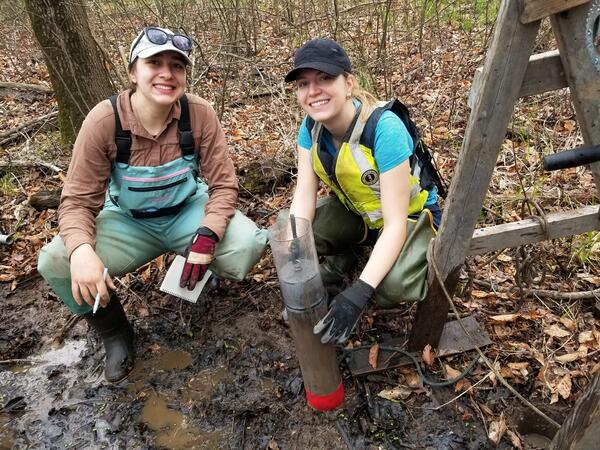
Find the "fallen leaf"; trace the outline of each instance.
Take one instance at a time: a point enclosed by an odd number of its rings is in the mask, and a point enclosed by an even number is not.
[[[379,344],[375,344],[370,348],[369,352],[368,361],[372,368],[375,369],[377,368],[377,364],[379,349]]]
[[[545,329],[544,328],[544,333],[550,336],[560,338],[570,336],[572,333],[561,328],[557,325],[555,324],[550,327]]]
[[[575,331],[577,327],[577,326],[576,322],[564,316],[560,318],[560,321],[565,327],[571,331]]]
[[[408,387],[404,386],[399,386],[389,390],[384,390],[378,393],[377,395],[382,398],[395,402],[402,400],[404,400],[410,396],[414,391]]]
[[[511,314],[506,314],[502,315],[492,316],[489,318],[497,322],[500,322],[504,323],[508,322],[512,322],[519,318],[522,315],[515,313]]]
[[[504,418],[504,414],[502,413],[498,421],[494,421],[490,423],[488,434],[488,439],[497,445],[505,433],[507,429],[506,423]]]
[[[279,447],[275,439],[271,439],[268,444],[267,446],[267,450],[279,450]]]
[[[476,298],[484,298],[488,297],[493,294],[488,292],[479,290],[472,290],[471,293],[472,296]]]
[[[508,429],[506,433],[514,448],[521,449],[523,448],[522,443],[518,435],[512,431]]]
[[[557,393],[564,399],[568,399],[570,397],[571,393],[572,383],[570,374],[566,374],[560,381],[556,386]]]
[[[422,357],[423,360],[427,366],[429,366],[433,365],[434,361],[434,355],[432,351],[432,348],[430,344],[427,344],[423,350]]]
[[[585,343],[593,341],[595,339],[592,331],[583,331],[585,332],[581,332],[578,337],[578,342],[581,343]]]
[[[497,256],[497,259],[502,262],[512,262],[513,258],[511,256],[504,253],[502,253]]]
[[[421,387],[422,383],[419,375],[415,372],[411,372],[410,374],[406,375],[406,381],[408,385],[409,386],[414,388],[415,387]]]
[[[570,353],[563,355],[562,355],[555,357],[556,361],[563,363],[566,363],[575,361],[584,357],[587,356],[587,347],[583,346],[579,346],[581,347],[575,352]]]
[[[446,379],[449,380],[454,379],[461,375],[461,372],[451,367],[450,365],[446,364],[445,365],[446,375]]]
[[[471,386],[471,383],[466,379],[464,378],[460,380],[455,384],[455,392],[458,393],[468,390]]]

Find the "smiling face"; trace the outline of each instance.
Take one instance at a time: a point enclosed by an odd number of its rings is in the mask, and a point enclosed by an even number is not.
[[[130,70],[130,81],[136,85],[136,96],[139,96],[143,102],[149,102],[148,106],[170,106],[176,102],[185,92],[186,80],[186,67],[183,58],[176,52],[166,51],[144,59],[138,58]]]
[[[341,75],[334,77],[318,70],[310,69],[301,71],[296,80],[297,94],[298,102],[302,108],[310,117],[316,121],[324,124],[328,129],[330,124],[335,126],[351,107],[352,117],[354,109],[351,97],[354,80],[352,76],[347,76]]]

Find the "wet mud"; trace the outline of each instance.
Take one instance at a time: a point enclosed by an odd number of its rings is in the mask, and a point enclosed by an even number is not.
[[[423,388],[404,401],[396,403],[377,397],[379,391],[399,384],[399,375],[393,371],[358,379],[351,378],[342,353],[338,352],[346,393],[344,406],[328,413],[317,413],[307,405],[298,360],[289,328],[281,316],[282,304],[276,288],[267,285],[259,289],[251,283],[226,284],[205,296],[195,305],[153,291],[152,286],[119,292],[136,332],[137,363],[128,380],[117,385],[107,384],[103,378],[103,350],[99,341],[82,320],[64,333],[70,315],[46,287],[41,279],[11,293],[3,290],[0,305],[3,322],[0,374],[0,449],[164,448],[169,449],[460,449],[512,448],[504,439],[497,448],[490,444],[473,404],[498,397],[491,409],[511,407],[510,395],[499,391],[477,391],[478,398],[464,397],[443,408],[438,407],[456,396],[452,388],[437,389]],[[524,448],[543,448],[533,444]],[[63,343],[56,337],[65,334]]]

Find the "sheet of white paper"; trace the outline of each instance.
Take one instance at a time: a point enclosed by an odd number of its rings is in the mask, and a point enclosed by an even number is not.
[[[204,287],[212,274],[210,270],[207,271],[202,279],[198,281],[194,289],[189,291],[187,287],[183,288],[179,287],[179,283],[185,260],[184,256],[177,255],[168,270],[160,287],[161,291],[188,301],[196,303]]]

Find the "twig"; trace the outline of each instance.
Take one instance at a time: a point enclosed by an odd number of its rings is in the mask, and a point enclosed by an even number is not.
[[[21,83],[7,82],[0,82],[0,88],[15,90],[20,90],[33,91],[44,94],[48,95],[53,93],[53,89],[42,85],[34,84]]]
[[[74,315],[69,318],[69,319],[58,334],[52,341],[58,344],[62,343],[67,333],[81,320],[82,316],[78,315]]]
[[[1,359],[0,364],[18,364],[16,363],[35,364],[41,361],[39,361],[27,359],[10,359],[6,360],[2,360]]]
[[[30,161],[15,160],[11,160],[7,162],[0,162],[0,168],[11,167],[22,167],[41,166],[52,170],[55,172],[59,173],[64,170],[53,164],[38,160]]]
[[[470,340],[474,348],[499,381],[512,393],[527,406],[559,430],[560,424],[549,417],[531,403],[515,390],[499,372],[485,355],[480,348],[475,342],[476,342],[464,325],[457,309],[450,295],[447,290],[437,264],[435,258],[431,258],[431,265],[434,270],[435,276],[442,290],[452,309],[457,316],[457,320],[463,331]],[[430,243],[429,254],[433,255],[436,239],[432,239]]]
[[[564,292],[540,289],[536,289],[524,288],[523,291],[524,294],[538,297],[549,298],[556,300],[575,300],[598,299],[600,298],[600,288],[588,291],[572,292]],[[518,291],[518,288],[513,287],[507,288],[503,288],[498,286],[494,286],[489,282],[484,280],[474,279],[474,283],[494,290],[495,291],[505,293],[509,293]]]
[[[5,132],[0,132],[0,147],[8,143],[18,139],[26,133],[30,131],[39,125],[41,128],[48,125],[55,125],[58,117],[58,113],[56,111],[40,117],[27,122],[17,127],[12,129]]]

